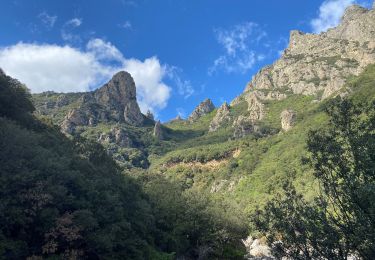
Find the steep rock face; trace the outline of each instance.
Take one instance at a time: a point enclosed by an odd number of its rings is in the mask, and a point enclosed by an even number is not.
[[[136,98],[136,89],[134,81],[130,74],[124,71],[121,71],[113,76],[111,80],[100,88],[93,92],[83,93],[77,101],[78,105],[77,107],[69,111],[61,125],[61,127],[64,132],[72,134],[77,126],[93,126],[100,122],[122,122],[137,126],[142,125],[144,117],[139,108]],[[58,101],[61,106],[68,101],[62,96]]]
[[[353,5],[348,7],[344,15],[343,15],[341,23],[334,29],[331,29],[326,32],[327,37],[341,39],[345,39],[353,41],[357,41],[363,43],[369,41],[374,41],[374,37],[375,19],[375,13],[367,10],[367,9],[357,5]],[[375,3],[373,7],[374,10]]]
[[[282,129],[285,131],[287,131],[291,129],[295,123],[297,115],[295,111],[288,109],[283,111],[282,111],[280,116]]]
[[[245,100],[246,100],[248,104],[249,118],[250,120],[255,121],[263,119],[265,112],[264,105],[260,100],[256,92],[253,92],[248,95],[245,96]]]
[[[106,84],[94,92],[94,97],[98,103],[102,105],[107,109],[113,113],[114,118],[118,118],[119,121],[124,121],[132,125],[141,125],[143,121],[143,116],[140,111],[138,104],[136,100],[136,89],[134,81],[130,74],[124,71],[121,71],[114,75],[112,79]]]
[[[206,99],[198,105],[188,118],[189,122],[193,122],[195,121],[202,116],[207,114],[211,112],[216,108],[210,99]]]
[[[229,113],[230,113],[229,109],[230,109],[228,104],[225,102],[217,111],[216,115],[215,116],[211,122],[209,126],[209,132],[213,132],[217,130],[224,124],[228,123],[230,120],[230,118]]]
[[[245,88],[244,93],[231,102],[231,106],[235,106],[243,101],[247,102],[249,115],[243,115],[237,118],[233,124],[235,137],[242,136],[252,131],[251,125],[256,125],[256,121],[264,119],[266,111],[264,105],[265,101],[282,100],[293,94],[312,95],[318,100],[326,98],[340,90],[350,76],[360,74],[368,64],[375,63],[375,9],[370,10],[355,5],[347,8],[338,26],[320,34],[308,34],[298,31],[291,31],[289,45],[279,60],[273,64],[263,68],[255,75]],[[281,116],[282,126],[285,131],[289,130],[293,125],[296,115],[291,111],[284,111]]]
[[[256,91],[258,92],[257,96],[261,99],[275,99],[279,100],[284,98],[290,93],[308,95],[316,95],[320,98],[325,98],[332,94],[341,88],[349,76],[354,75],[358,75],[368,65],[375,62],[375,11],[366,9],[358,6],[352,6],[348,8],[343,16],[341,24],[325,33],[317,34],[305,34],[299,31],[292,31],[290,35],[290,42],[282,57],[273,64],[262,69],[255,75],[247,86],[243,95],[247,96]],[[258,93],[263,91],[263,95]]]

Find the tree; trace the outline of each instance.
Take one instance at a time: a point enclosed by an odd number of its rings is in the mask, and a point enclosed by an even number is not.
[[[311,203],[307,203],[300,194],[298,194],[290,183],[284,184],[284,196],[268,203],[264,210],[258,210],[253,218],[256,228],[266,234],[275,255],[279,257],[288,256],[297,259],[346,259],[350,254],[359,256],[364,259],[375,259],[375,101],[368,104],[354,104],[349,100],[342,100],[338,98],[328,103],[325,109],[330,117],[328,128],[309,132],[307,146],[310,156],[307,160],[313,168],[315,177],[319,180],[321,194]]]

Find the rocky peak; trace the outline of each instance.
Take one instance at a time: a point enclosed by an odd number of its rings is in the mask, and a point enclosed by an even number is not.
[[[210,99],[206,99],[198,105],[191,114],[188,119],[190,122],[194,122],[195,121],[202,116],[207,114],[211,112],[216,108]]]
[[[133,79],[129,73],[124,71],[119,71],[121,72],[116,73],[110,81],[94,92],[94,96],[97,102],[102,105],[109,110],[115,112],[118,116],[120,121],[124,121],[132,125],[141,125],[143,121],[143,116],[139,108],[136,98],[136,89],[135,84]]]
[[[122,123],[124,122],[136,126],[142,125],[144,117],[139,108],[136,98],[136,89],[134,81],[130,74],[124,71],[122,71],[115,74],[111,80],[100,88],[92,92],[83,93],[79,98],[77,107],[69,111],[61,125],[63,132],[72,134],[77,126],[92,126],[101,122],[113,122]],[[59,107],[67,105],[69,100],[63,97],[57,101],[59,101]]]
[[[360,15],[367,12],[369,10],[361,6],[357,5],[354,4],[346,8],[346,9],[341,19],[341,22],[344,23],[349,22],[354,19]]]
[[[353,75],[357,75],[363,71],[366,66],[375,62],[375,9],[369,10],[359,6],[350,6],[346,11],[341,22],[338,26],[320,34],[308,34],[295,30],[290,32],[290,42],[288,47],[284,52],[280,59],[273,64],[265,67],[257,73],[246,87],[244,93],[231,104],[236,104],[238,100],[244,99],[248,101],[249,105],[249,111],[254,110],[254,115],[262,115],[262,103],[266,100],[280,100],[287,97],[291,94],[314,95],[319,100],[334,94],[344,85],[347,78]]]
[[[329,29],[325,35],[331,38],[342,39],[353,41],[357,41],[363,43],[369,41],[374,41],[375,15],[375,9],[370,10],[360,6],[356,5],[352,5],[347,8],[341,20],[341,23],[335,28]]]

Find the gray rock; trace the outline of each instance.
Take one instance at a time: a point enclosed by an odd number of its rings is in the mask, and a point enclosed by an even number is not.
[[[136,90],[134,81],[129,73],[122,71],[113,76],[111,80],[100,88],[93,92],[84,93],[78,100],[78,107],[70,111],[65,117],[61,125],[62,131],[66,133],[72,134],[77,126],[93,126],[101,122],[108,122],[112,121],[119,122],[124,122],[132,125],[139,126],[143,124],[144,117],[139,108],[136,98]],[[58,107],[66,105],[69,101],[65,95],[61,95],[55,105],[53,106]]]
[[[114,75],[112,79],[106,84],[94,92],[94,96],[98,103],[103,106],[108,110],[115,114],[114,116],[119,118],[119,120],[130,124],[138,126],[143,123],[143,116],[139,108],[136,98],[136,89],[134,81],[130,74],[124,71],[121,71]]]
[[[70,134],[73,134],[75,130],[76,126],[88,125],[88,120],[85,114],[79,109],[71,109],[65,117],[61,125],[60,125],[62,132]]]
[[[291,31],[289,45],[280,59],[273,64],[265,67],[258,72],[247,85],[242,96],[249,99],[254,94],[261,103],[265,100],[280,100],[285,98],[290,94],[314,95],[319,99],[324,99],[332,95],[336,95],[345,83],[348,77],[361,73],[367,65],[375,63],[375,9],[370,10],[355,5],[347,8],[341,22],[338,26],[320,34],[308,34],[298,31]],[[230,104],[236,104],[241,98],[237,98]]]
[[[200,118],[202,116],[207,114],[211,112],[216,108],[210,99],[206,99],[198,105],[190,115],[188,119],[189,122],[193,122]]]
[[[243,240],[242,240],[247,252],[246,259],[268,260],[275,259],[271,254],[271,251],[269,247],[260,239],[254,239],[250,236]]]
[[[237,139],[237,138],[241,138],[252,133],[258,132],[259,130],[258,124],[257,126],[256,123],[248,117],[241,115],[234,121],[234,122],[232,126],[234,130],[233,133],[233,137]]]
[[[215,116],[210,123],[209,128],[209,132],[212,132],[217,130],[225,124],[229,122],[231,118],[229,117],[230,110],[229,106],[225,101],[222,106],[218,109]]]
[[[63,94],[59,96],[55,104],[56,109],[57,108],[61,108],[59,107],[65,106],[69,104],[69,100],[66,95]]]
[[[102,133],[97,140],[100,143],[108,145],[109,144],[115,144],[121,147],[126,147],[128,148],[133,146],[133,143],[131,139],[125,131],[125,130],[119,127],[115,127],[111,129],[109,133]]]
[[[290,109],[288,109],[283,111],[282,111],[280,116],[282,129],[285,131],[287,131],[291,129],[295,123],[297,115],[296,112]]]

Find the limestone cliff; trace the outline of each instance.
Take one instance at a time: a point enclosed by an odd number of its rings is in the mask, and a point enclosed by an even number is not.
[[[339,90],[350,76],[357,75],[363,71],[366,66],[375,62],[375,11],[355,5],[347,8],[338,26],[320,34],[308,34],[298,31],[291,31],[289,45],[280,58],[273,64],[265,67],[258,72],[247,85],[243,94],[232,101],[230,105],[236,105],[242,100],[248,101],[249,121],[259,120],[265,115],[264,102],[272,100],[282,100],[293,94],[312,95],[317,100],[325,99]]]
[[[111,80],[100,88],[92,92],[83,93],[81,97],[79,98],[77,107],[69,111],[66,115],[63,122],[61,123],[61,127],[64,132],[73,133],[77,126],[93,126],[101,122],[112,122],[127,123],[131,125],[138,126],[143,125],[144,117],[139,108],[136,98],[136,89],[134,81],[130,74],[124,71],[121,71],[114,75]],[[61,96],[60,104],[64,102],[64,96]]]

